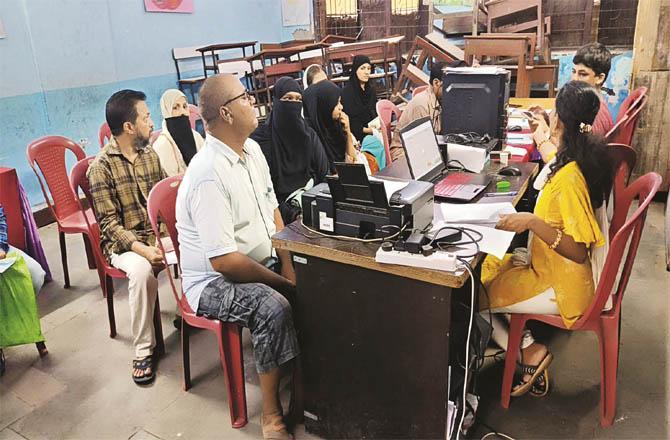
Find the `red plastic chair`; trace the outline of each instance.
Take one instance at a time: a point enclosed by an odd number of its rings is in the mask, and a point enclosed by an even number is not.
[[[242,344],[242,326],[196,315],[190,306],[183,292],[180,296],[172,278],[170,282],[174,296],[181,310],[182,320],[181,336],[182,340],[182,353],[184,380],[184,390],[187,391],[191,386],[189,339],[190,328],[199,328],[214,331],[217,336],[220,358],[226,380],[228,391],[229,409],[233,428],[241,428],[247,424],[247,411]],[[154,232],[159,233],[158,222],[161,221],[167,228],[179,261],[180,258],[176,225],[175,208],[177,193],[182,180],[182,175],[167,178],[155,185],[148,197],[148,213]],[[163,244],[159,243],[164,255]]]
[[[113,300],[114,290],[113,279],[126,279],[126,273],[110,265],[102,253],[100,245],[100,231],[98,223],[94,221],[92,222],[87,221],[87,225],[92,246],[101,288],[103,295],[106,299],[110,331],[110,338],[115,338],[116,334],[116,327]],[[90,187],[86,172],[96,156],[89,156],[79,161],[73,168],[70,178],[70,183],[74,192],[77,194],[80,188],[84,193],[90,206],[93,206],[90,191]],[[154,317],[154,323],[156,342],[156,348],[159,355],[163,355],[165,351],[161,322],[159,297],[157,295],[155,304]],[[157,276],[159,271],[155,271]],[[83,209],[80,203],[80,209]]]
[[[616,122],[612,129],[605,136],[608,142],[628,145],[632,145],[632,140],[641,111],[647,103],[647,87],[639,87],[630,94],[623,102],[619,111]]]
[[[85,212],[81,212],[77,194],[70,188],[65,161],[67,149],[73,153],[78,160],[84,159],[85,154],[81,147],[71,140],[61,136],[45,136],[30,143],[27,148],[27,155],[28,161],[36,176],[46,201],[58,225],[60,247],[64,276],[64,287],[69,288],[70,284],[65,234],[82,233],[84,240],[89,268],[95,268],[95,263],[91,255],[90,244],[87,237],[89,231],[86,222],[86,216],[91,221],[95,221],[93,213],[89,208]]]
[[[196,124],[197,120],[201,120],[202,119],[198,107],[192,104],[188,104],[189,112],[189,119],[191,127],[194,131],[196,128]]]
[[[618,360],[619,354],[621,303],[631,272],[644,225],[648,207],[659,188],[662,179],[657,173],[648,173],[635,181],[620,194],[619,203],[615,212],[615,218],[625,218],[633,201],[638,197],[638,207],[624,223],[612,221],[609,235],[613,235],[600,280],[595,292],[594,300],[584,314],[569,330],[574,331],[593,331],[598,336],[601,356],[601,383],[600,422],[603,427],[612,425],[615,415]],[[566,329],[560,315],[512,314],[510,326],[501,393],[501,405],[505,408],[509,407],[513,377],[523,330],[528,320],[540,321],[561,329]],[[602,310],[613,290],[629,238],[630,242],[619,280],[612,297],[614,306],[608,311]]]
[[[425,92],[428,88],[430,86],[426,85],[422,85],[424,86],[420,86],[413,89],[412,94],[412,98],[416,97],[419,94]]]
[[[395,104],[388,100],[383,99],[376,102],[376,107],[377,113],[380,119],[382,130],[382,135],[385,149],[387,166],[391,163],[390,146],[392,131],[391,127],[392,115],[395,115],[396,122],[400,117],[402,113]]]
[[[617,199],[626,187],[633,169],[636,163],[636,158],[637,154],[633,148],[627,145],[621,144],[608,144],[608,148],[607,151],[613,166],[614,178],[612,190],[614,211],[618,203]]]
[[[99,130],[99,143],[101,150],[105,145],[111,138],[112,137],[111,130],[107,122],[103,122]]]

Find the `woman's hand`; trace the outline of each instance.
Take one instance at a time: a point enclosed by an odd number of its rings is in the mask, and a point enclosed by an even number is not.
[[[523,212],[521,213],[517,213],[505,215],[504,214],[500,215],[500,219],[496,225],[496,229],[500,229],[517,233],[522,233],[531,229],[534,222],[537,218],[534,214]]]
[[[0,260],[4,259],[6,256],[6,252],[2,249],[0,249]]]
[[[350,124],[348,115],[342,111],[339,118],[340,122],[342,125],[344,130],[346,134],[350,133]]]
[[[546,140],[550,138],[551,130],[544,117],[540,115],[534,114],[534,118],[528,122],[533,130],[533,139],[537,146]]]

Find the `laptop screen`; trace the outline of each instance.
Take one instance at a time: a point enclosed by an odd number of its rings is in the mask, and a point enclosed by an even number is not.
[[[409,168],[413,179],[421,180],[427,176],[434,177],[436,169],[440,172],[443,167],[443,163],[439,148],[433,129],[430,118],[425,118],[411,124],[405,129],[401,131],[401,135]]]

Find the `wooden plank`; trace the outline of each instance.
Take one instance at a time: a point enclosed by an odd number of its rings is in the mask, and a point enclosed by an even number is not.
[[[658,25],[658,29],[656,33],[657,38],[655,46],[654,55],[652,65],[652,70],[670,70],[670,1],[665,3],[668,3],[661,6],[660,11]]]
[[[640,72],[635,80],[635,87],[646,86],[649,90],[648,94],[649,98],[647,105],[642,111],[633,141],[633,145],[638,154],[636,166],[633,173],[633,177],[637,177],[651,171],[659,173],[663,178],[662,190],[667,190],[670,185],[670,126],[667,122],[670,118],[670,71],[651,71],[649,72]]]
[[[654,61],[656,36],[658,28],[655,24],[659,23],[660,9],[660,3],[656,0],[639,0],[634,41],[633,76],[634,79],[640,71],[648,71],[652,70],[652,64]]]

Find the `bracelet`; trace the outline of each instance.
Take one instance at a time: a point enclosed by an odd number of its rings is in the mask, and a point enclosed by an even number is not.
[[[557,236],[555,240],[549,247],[549,249],[554,250],[559,244],[563,236],[563,233],[561,229],[557,229]]]

